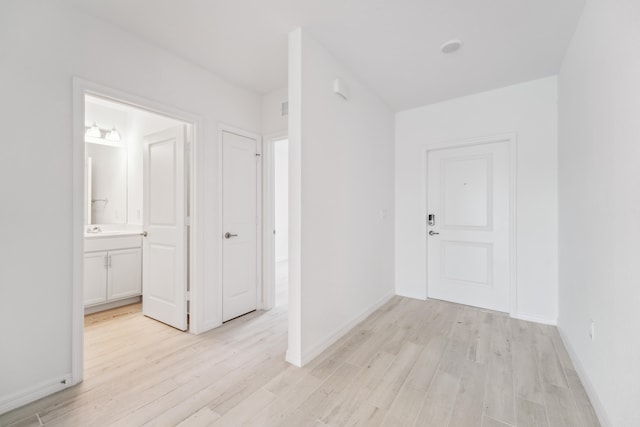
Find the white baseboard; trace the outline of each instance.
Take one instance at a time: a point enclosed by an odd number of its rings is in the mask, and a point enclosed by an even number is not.
[[[425,295],[420,295],[410,294],[412,295],[401,293],[396,291],[395,295],[407,298],[415,299],[423,301],[425,301],[429,298]]]
[[[84,310],[84,314],[86,315],[124,306],[141,302],[142,300],[141,296],[135,296],[133,297],[127,298],[120,300],[110,302],[94,306],[86,307]]]
[[[544,318],[533,315],[526,314],[526,313],[519,312],[515,315],[512,315],[511,317],[522,320],[538,323],[555,326],[557,326],[557,319],[552,319]]]
[[[333,344],[339,339],[364,320],[375,311],[391,299],[396,293],[392,290],[371,306],[361,312],[344,325],[328,335],[323,339],[301,355],[301,365],[295,365],[297,366],[304,366]],[[289,361],[289,357],[287,355],[287,361]],[[290,363],[295,364],[294,362],[290,361]]]
[[[592,384],[586,371],[581,363],[569,341],[561,328],[558,328],[559,334],[570,357],[576,372],[581,381],[599,419],[599,421],[602,427],[608,427],[612,426],[610,419],[595,389]]]
[[[289,363],[297,367],[302,367],[301,359],[299,357],[295,356],[290,353],[289,349],[287,349],[285,356],[285,360]]]
[[[208,321],[210,322],[205,322],[202,326],[202,330],[196,330],[191,328],[191,326],[190,325],[189,332],[196,335],[198,335],[204,333],[221,326],[223,325],[223,323],[218,321]]]
[[[72,375],[70,373],[59,378],[48,380],[36,385],[5,396],[0,397],[0,414],[7,412],[54,393],[64,389],[72,385]]]

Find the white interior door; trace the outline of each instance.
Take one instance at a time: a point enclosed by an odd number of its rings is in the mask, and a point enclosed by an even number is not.
[[[427,198],[428,220],[428,297],[505,312],[509,311],[510,284],[509,229],[509,190],[509,148],[506,141],[472,146],[430,151],[428,155]]]
[[[223,261],[223,322],[257,309],[258,278],[257,273],[257,238],[258,228],[257,195],[257,140],[227,132],[222,132],[223,148]]]
[[[187,232],[185,218],[187,214],[185,167],[185,142],[186,126],[180,126],[146,136],[144,145],[143,220],[146,235],[143,239],[143,314],[181,330],[187,330]]]

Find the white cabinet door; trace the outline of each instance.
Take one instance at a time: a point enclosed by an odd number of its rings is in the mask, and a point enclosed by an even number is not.
[[[223,322],[257,309],[257,307],[257,201],[257,140],[227,132],[223,132],[223,243]]]
[[[141,270],[142,257],[140,248],[132,248],[134,249],[117,250],[108,252],[108,260],[109,270],[107,286],[107,299],[112,300],[136,296],[141,294],[141,285],[142,281]]]
[[[93,252],[84,254],[84,279],[83,283],[84,289],[84,302],[85,306],[106,302],[107,296],[106,284],[107,280],[107,265],[108,257],[107,252]]]

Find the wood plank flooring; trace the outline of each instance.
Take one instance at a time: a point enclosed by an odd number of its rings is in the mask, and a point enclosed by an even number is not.
[[[555,328],[512,319],[503,314],[435,300],[420,301],[396,296],[302,370],[283,362],[287,343],[286,307],[280,306],[269,312],[254,312],[198,337],[183,333],[140,315],[140,304],[86,316],[86,355],[84,383],[0,416],[0,426],[326,426],[549,426],[599,426],[598,420]]]

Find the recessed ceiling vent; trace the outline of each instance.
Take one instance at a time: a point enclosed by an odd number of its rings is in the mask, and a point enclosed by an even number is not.
[[[442,44],[440,48],[442,53],[447,54],[453,53],[457,51],[462,47],[463,43],[461,40],[457,39],[452,39]]]

